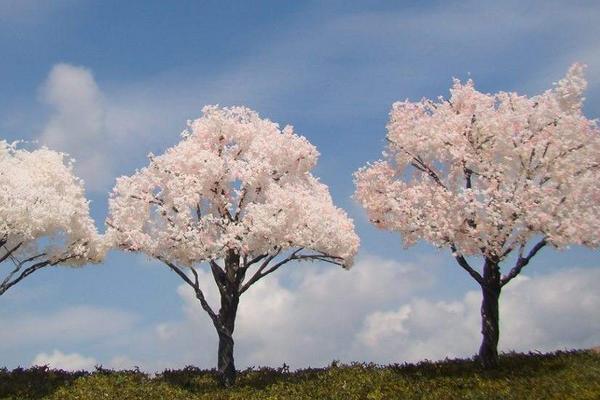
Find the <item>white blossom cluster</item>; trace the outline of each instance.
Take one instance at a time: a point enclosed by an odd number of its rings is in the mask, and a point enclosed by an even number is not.
[[[586,119],[581,110],[586,82],[583,76],[584,65],[575,63],[553,89],[531,98],[513,93],[486,94],[478,92],[470,80],[466,83],[455,80],[448,99],[395,102],[390,113],[385,160],[368,165],[355,174],[356,191],[355,197],[367,210],[370,220],[380,227],[400,232],[407,247],[422,239],[441,247],[449,246],[464,255],[480,255],[501,259],[517,248],[521,248],[533,237],[543,237],[548,243],[560,248],[570,244],[580,244],[594,247],[600,245],[600,132],[595,121]]]
[[[4,141],[0,141],[0,228],[0,258],[4,260],[11,259],[16,265],[21,264],[20,269],[25,267],[25,261],[34,261],[47,260],[50,264],[61,263],[76,265],[101,261],[105,248],[102,238],[98,235],[94,223],[89,214],[89,206],[84,194],[83,182],[73,175],[71,162],[65,163],[65,155],[45,148],[32,151],[16,148],[16,144],[8,144]]]
[[[342,259],[345,266],[351,265],[359,243],[353,224],[344,211],[334,206],[327,187],[310,173],[317,161],[318,151],[303,137],[295,134],[291,125],[280,130],[279,125],[261,117],[255,112],[245,107],[220,108],[216,106],[206,106],[200,119],[189,122],[181,142],[159,156],[150,155],[150,164],[129,177],[119,177],[110,198],[107,234],[113,244],[124,249],[143,252],[151,256],[186,266],[209,260],[224,258],[229,250],[234,250],[242,256],[252,258],[277,250],[304,248]]]

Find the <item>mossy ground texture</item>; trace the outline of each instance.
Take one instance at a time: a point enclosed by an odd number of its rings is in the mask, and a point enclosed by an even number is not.
[[[0,399],[110,400],[199,399],[338,399],[342,400],[361,399],[588,399],[600,400],[600,353],[589,351],[572,351],[547,354],[505,354],[501,356],[499,370],[483,371],[475,360],[452,360],[383,366],[371,364],[332,365],[321,369],[308,369],[290,372],[286,369],[252,368],[240,372],[236,386],[229,389],[220,388],[214,372],[190,367],[180,370],[168,370],[152,377],[138,371],[112,371],[99,368],[94,372],[68,372],[40,367],[26,369],[0,370]]]

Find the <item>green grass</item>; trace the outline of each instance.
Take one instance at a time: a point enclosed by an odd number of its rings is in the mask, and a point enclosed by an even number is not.
[[[500,367],[495,371],[483,371],[474,360],[453,360],[384,366],[369,364],[335,365],[320,369],[308,369],[292,372],[283,369],[253,368],[240,372],[237,385],[231,389],[223,389],[218,386],[214,372],[188,367],[182,370],[167,370],[153,378],[138,371],[114,371],[99,369],[92,373],[80,372],[72,373],[40,367],[26,369],[0,370],[0,399],[51,399],[70,400],[113,399],[117,400],[220,399],[344,399],[487,399],[600,399],[600,354],[589,351],[573,351],[548,354],[506,354],[501,356]]]

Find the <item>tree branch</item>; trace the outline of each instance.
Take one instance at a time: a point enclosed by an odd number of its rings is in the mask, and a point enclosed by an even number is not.
[[[12,257],[11,258],[15,264],[15,268],[11,271],[0,285],[0,287],[4,287],[16,273],[18,273],[25,264],[41,257],[46,256],[46,253],[42,253],[37,255],[33,256],[21,261],[16,260],[16,258]]]
[[[24,242],[19,242],[16,246],[11,249],[9,249],[5,246],[3,246],[6,251],[6,255],[5,253],[1,258],[0,256],[0,263],[4,261],[12,255],[23,243]]]
[[[297,253],[304,249],[300,248],[293,252],[287,257],[263,272],[264,269],[269,262],[264,262],[259,269],[255,275],[245,284],[242,287],[240,294],[244,292],[253,284],[260,279],[269,274],[273,272],[283,265],[292,260],[296,259]],[[272,258],[269,260],[267,261],[272,261]]]
[[[451,244],[451,250],[458,264],[466,271],[482,286],[484,286],[483,278],[479,272],[472,268],[464,257],[460,254],[459,254],[455,245]]]
[[[470,189],[472,188],[472,184],[471,177],[473,173],[473,172],[471,169],[464,167],[463,168],[466,184],[466,189]]]
[[[16,284],[29,275],[40,269],[50,265],[54,265],[59,262],[53,263],[47,260],[40,262],[36,263],[22,271],[20,275],[12,281],[9,280],[14,274],[20,270],[22,264],[19,264],[17,267],[1,285],[0,283],[0,295],[4,294],[8,289]]]
[[[207,313],[213,321],[216,325],[218,322],[218,317],[207,302],[203,293],[199,286],[198,277],[196,271],[193,271],[195,281],[193,282],[181,269],[162,257],[155,257],[166,265],[178,275],[194,290],[196,297],[200,302],[202,307]],[[192,270],[194,269],[190,268]]]
[[[268,253],[267,253],[260,255],[244,263],[246,268],[267,257]]]
[[[307,255],[300,255],[296,257],[293,258],[296,260],[301,260],[305,259],[312,260],[317,260],[337,265],[343,267],[343,258],[335,256],[331,256],[323,254],[309,254]]]
[[[522,256],[524,247],[522,244],[519,256],[515,265],[508,274],[502,277],[500,283],[502,287],[516,277],[529,262],[543,247],[547,245],[546,237],[544,238],[533,247],[525,258]]]
[[[252,277],[245,283],[244,283],[240,289],[240,295],[245,292],[248,288],[262,277],[262,272],[275,257],[280,253],[281,249],[279,247],[274,253],[270,254],[266,254],[262,256],[256,257],[255,260],[259,258],[264,260],[259,267]]]
[[[435,171],[422,160],[421,157],[412,155],[411,153],[405,150],[405,152],[413,157],[413,161],[411,165],[425,173],[433,179],[436,184],[447,190],[447,188],[442,181]]]
[[[253,284],[264,277],[274,272],[282,266],[292,260],[317,260],[343,266],[343,258],[335,256],[330,256],[326,254],[297,254],[304,249],[302,247],[295,250],[288,256],[267,269],[266,268],[279,252],[273,255],[268,256],[256,272],[242,287],[240,291],[240,294],[246,291]]]
[[[246,186],[244,186],[241,190],[241,194],[239,198],[234,217],[234,221],[238,221],[243,208],[243,203],[247,194],[247,190],[248,191]]]
[[[419,155],[415,155],[401,146],[398,146],[401,150],[411,157],[412,159],[411,165],[420,171],[425,173],[433,179],[436,184],[447,190],[447,188],[442,181],[436,172],[428,165],[427,165]],[[398,145],[388,137],[385,139],[389,142]]]
[[[221,296],[226,296],[228,295],[226,286],[227,282],[227,276],[225,272],[212,258],[209,262],[214,280],[219,290]]]

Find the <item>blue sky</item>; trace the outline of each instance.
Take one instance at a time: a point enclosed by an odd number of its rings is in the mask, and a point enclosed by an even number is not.
[[[447,95],[452,77],[472,78],[481,92],[516,91],[532,95],[551,87],[575,60],[587,63],[588,90],[585,111],[588,118],[600,117],[600,31],[598,2],[430,2],[266,1],[258,2],[196,1],[160,2],[0,0],[0,133],[5,140],[37,140],[77,158],[77,171],[86,181],[93,214],[101,231],[114,178],[144,166],[148,152],[160,153],[177,141],[187,119],[198,117],[204,104],[247,105],[280,124],[291,124],[322,152],[316,173],[330,188],[335,201],[354,218],[362,244],[356,267],[348,273],[322,264],[290,265],[245,297],[236,334],[239,366],[290,364],[295,367],[324,365],[334,359],[385,362],[474,355],[479,342],[477,287],[444,252],[423,244],[404,250],[396,234],[375,230],[352,199],[352,172],[382,154],[388,111],[393,101]],[[0,323],[7,328],[0,335],[0,353],[8,367],[46,361],[65,368],[86,367],[99,363],[114,367],[140,366],[149,370],[192,363],[206,368],[215,364],[215,339],[210,324],[171,271],[140,256],[112,252],[104,264],[78,269],[58,268],[37,273],[0,299]],[[521,350],[584,347],[600,344],[599,253],[575,247],[563,253],[545,249],[502,299],[504,322],[500,348]]]

